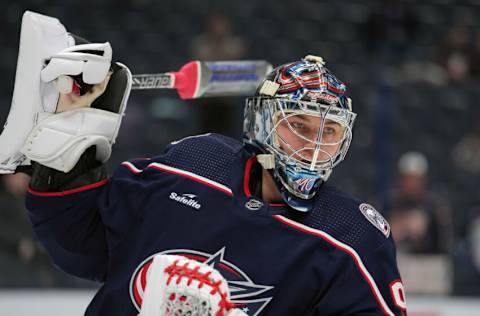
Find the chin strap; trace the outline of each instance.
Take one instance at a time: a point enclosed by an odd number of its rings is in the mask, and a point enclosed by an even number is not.
[[[274,155],[270,154],[260,154],[255,157],[257,157],[257,161],[261,164],[263,168],[267,170],[276,168],[275,167],[275,160]]]
[[[311,211],[313,208],[315,199],[313,198],[312,198],[308,200],[301,199],[293,195],[284,188],[282,186],[281,191],[282,197],[285,203],[292,208],[298,211],[306,213],[307,212]]]
[[[316,194],[325,181],[321,178],[317,177],[309,177],[306,175],[301,176],[301,175],[290,173],[289,177],[285,173],[290,171],[291,166],[284,166],[285,170],[280,166],[276,168],[272,171],[276,185],[280,192],[285,203],[294,209],[301,212],[308,212],[313,208],[315,201]],[[303,197],[298,196],[298,194],[303,194]]]

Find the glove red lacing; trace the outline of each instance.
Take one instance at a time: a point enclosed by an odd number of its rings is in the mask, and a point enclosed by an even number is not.
[[[195,280],[199,281],[198,288],[202,288],[205,284],[211,287],[210,295],[214,295],[218,292],[221,298],[218,304],[219,308],[215,316],[226,316],[225,312],[237,306],[237,305],[228,300],[227,293],[220,290],[220,285],[222,284],[222,280],[217,281],[213,281],[211,277],[211,271],[204,273],[199,272],[200,266],[190,269],[188,261],[182,265],[178,265],[178,259],[174,263],[167,267],[164,272],[170,275],[167,280],[167,285],[169,285],[173,278],[177,275],[176,284],[180,283],[182,278],[186,277],[188,278],[187,285],[191,285],[194,279]],[[175,300],[175,294],[172,293],[169,298],[171,300]],[[180,297],[181,302],[182,301],[186,300],[186,297]]]

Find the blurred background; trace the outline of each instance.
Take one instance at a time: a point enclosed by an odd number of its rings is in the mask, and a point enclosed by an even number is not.
[[[81,0],[28,0],[4,1],[0,5],[0,118],[4,122],[9,110],[14,82],[21,18],[26,9],[59,18],[69,31],[95,42],[110,41],[114,50],[114,59],[128,65],[133,73],[151,73],[177,70],[189,60],[265,59],[277,65],[311,54],[322,56],[331,70],[346,83],[357,117],[352,146],[346,160],[335,169],[331,181],[344,190],[375,205],[390,222],[398,249],[398,259],[406,290],[411,315],[476,315],[480,309],[480,126],[480,0],[354,0],[350,1],[278,0],[251,1],[241,0],[161,0]],[[21,315],[18,297],[56,304],[73,301],[66,310],[78,305],[80,315],[97,285],[71,277],[56,269],[32,233],[24,211],[23,200],[28,178],[22,174],[0,176],[0,306],[11,306],[12,315]],[[244,98],[215,98],[192,101],[181,101],[174,91],[132,91],[122,128],[109,165],[111,172],[121,161],[134,157],[156,155],[169,142],[192,134],[217,132],[241,139]],[[79,293],[65,297],[61,293]]]

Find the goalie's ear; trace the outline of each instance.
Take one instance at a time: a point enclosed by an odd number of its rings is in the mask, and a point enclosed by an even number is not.
[[[132,83],[132,76],[130,70],[125,65],[118,63],[112,63],[111,69],[112,73],[109,82],[104,93],[92,103],[91,107],[109,111],[111,112],[123,114],[130,92]]]

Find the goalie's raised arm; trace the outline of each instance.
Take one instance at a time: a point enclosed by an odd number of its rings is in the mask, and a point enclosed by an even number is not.
[[[94,280],[103,280],[108,262],[108,247],[105,238],[105,228],[98,210],[99,198],[107,182],[107,172],[103,163],[110,157],[112,145],[115,141],[131,89],[131,74],[127,67],[119,63],[112,63],[112,50],[109,43],[91,44],[71,35],[57,19],[28,11],[23,15],[14,91],[6,126],[0,136],[0,173],[11,173],[29,168],[32,175],[26,204],[29,216],[36,234],[59,267],[73,275]],[[66,195],[70,198],[60,201],[58,197]]]

